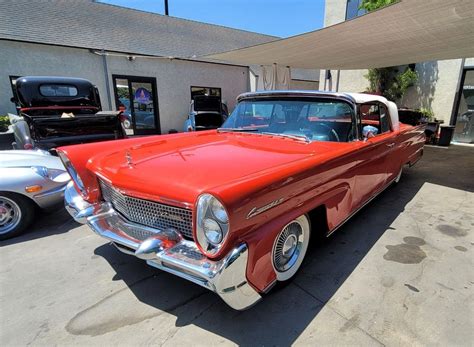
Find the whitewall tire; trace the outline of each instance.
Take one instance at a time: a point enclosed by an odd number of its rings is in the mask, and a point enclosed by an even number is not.
[[[306,215],[302,215],[284,226],[281,231],[277,236],[274,243],[272,253],[272,264],[278,281],[286,281],[290,279],[296,274],[302,263],[306,254],[308,248],[310,236],[310,224]]]

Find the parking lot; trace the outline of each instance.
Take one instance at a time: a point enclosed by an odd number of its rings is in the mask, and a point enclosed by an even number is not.
[[[62,207],[50,214],[42,216],[28,234],[0,243],[0,345],[47,345],[58,344],[129,345],[146,344],[181,345],[237,344],[242,345],[288,345],[294,343],[305,345],[407,345],[473,345],[474,227],[474,147],[452,146],[448,148],[431,147],[425,148],[425,156],[415,167],[405,170],[400,183],[381,194],[324,243],[313,246],[302,270],[291,284],[270,293],[259,304],[244,312],[235,311],[226,306],[217,296],[196,285],[150,267],[138,259],[121,253],[84,226],[74,223]]]

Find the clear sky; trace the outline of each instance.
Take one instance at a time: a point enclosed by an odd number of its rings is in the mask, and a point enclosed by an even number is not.
[[[282,37],[286,37],[318,29],[323,26],[324,12],[324,0],[196,0],[168,0],[170,16],[188,19],[240,29]],[[152,12],[164,14],[164,0],[99,0],[102,2]]]

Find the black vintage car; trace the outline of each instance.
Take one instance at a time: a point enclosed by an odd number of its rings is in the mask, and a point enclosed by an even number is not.
[[[228,114],[227,105],[222,102],[220,96],[216,96],[198,95],[200,96],[195,96],[190,105],[190,112],[184,126],[184,131],[200,131],[216,129],[220,127],[227,118]]]
[[[109,111],[102,111],[98,89],[88,80],[78,78],[58,77],[22,77],[16,80],[16,95],[12,99],[17,105],[18,115],[9,114],[15,136],[14,148],[21,149],[30,149],[37,148],[50,151],[59,146],[124,138],[125,134],[122,123],[121,112]]]

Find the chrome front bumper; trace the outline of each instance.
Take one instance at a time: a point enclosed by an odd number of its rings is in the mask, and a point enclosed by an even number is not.
[[[112,205],[106,202],[94,204],[90,204],[79,195],[71,182],[67,187],[65,193],[65,205],[67,210],[77,222],[89,225],[95,233],[113,242],[118,249],[125,253],[133,255],[145,260],[149,265],[178,276],[200,285],[216,293],[231,307],[238,310],[242,310],[250,307],[261,299],[260,295],[248,282],[246,278],[246,271],[248,259],[248,250],[245,243],[240,244],[220,260],[214,261],[209,259],[201,253],[194,242],[182,239],[175,231],[152,229],[145,226],[129,222],[113,209]],[[142,241],[137,235],[151,232],[154,235]]]

